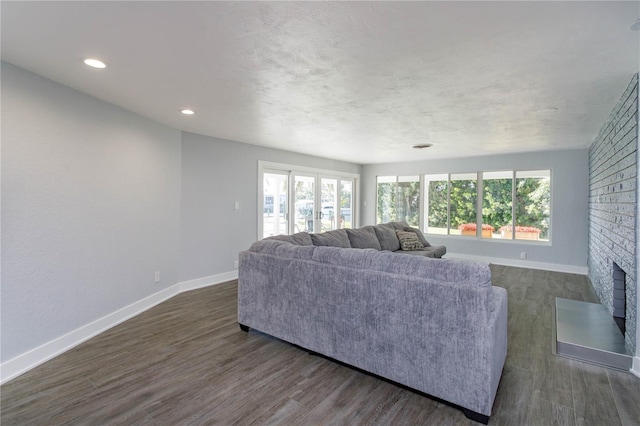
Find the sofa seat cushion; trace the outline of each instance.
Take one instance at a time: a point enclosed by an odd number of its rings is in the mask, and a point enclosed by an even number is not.
[[[396,251],[400,249],[400,244],[397,236],[396,231],[391,225],[387,224],[374,225],[374,229],[382,250]]]
[[[428,246],[430,247],[425,247],[421,249],[409,251],[398,250],[393,253],[412,255],[433,258],[442,258],[446,253],[446,246]]]
[[[340,229],[321,233],[316,233],[310,234],[312,242],[314,246],[326,246],[344,248],[351,248],[349,237],[344,229]]]
[[[347,229],[345,230],[347,234],[352,248],[358,248],[363,249],[370,248],[378,250],[381,250],[381,245],[379,241],[373,226],[365,226],[365,227],[354,229]]]

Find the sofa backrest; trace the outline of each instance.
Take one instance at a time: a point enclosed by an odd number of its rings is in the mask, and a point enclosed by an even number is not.
[[[297,245],[310,246],[308,245],[350,248],[372,248],[378,250],[383,250],[396,251],[400,249],[400,244],[396,231],[405,231],[414,232],[422,244],[426,247],[431,247],[430,243],[426,239],[423,233],[417,228],[411,227],[405,222],[390,222],[388,223],[352,229],[347,228],[329,231],[321,233],[313,233],[301,232],[290,235],[279,235],[268,237],[265,239],[284,241]]]
[[[316,247],[312,245],[305,245],[295,244],[289,241],[273,238],[266,238],[252,244],[248,251],[250,252],[266,254],[282,257],[307,260],[312,260],[312,255]]]
[[[489,265],[451,259],[435,259],[418,256],[402,256],[388,252],[377,251],[373,249],[341,249],[333,247],[318,247],[312,253],[312,260],[316,262],[359,269],[377,271],[401,275],[429,278],[435,281],[452,283],[458,285],[470,285],[482,287],[491,287],[491,274]]]
[[[351,246],[347,233],[345,229],[339,229],[320,233],[316,233],[310,234],[313,245],[318,246],[326,246],[346,248],[350,248]]]

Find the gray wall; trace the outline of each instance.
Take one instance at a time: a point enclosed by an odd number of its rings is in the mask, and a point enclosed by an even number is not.
[[[587,265],[587,226],[588,221],[587,208],[588,186],[588,149],[578,150],[556,151],[476,157],[442,160],[428,160],[411,162],[363,166],[362,179],[362,225],[375,223],[376,188],[376,177],[383,175],[407,175],[505,170],[529,170],[552,169],[552,191],[551,244],[539,243],[522,243],[514,241],[488,240],[450,236],[427,236],[431,243],[447,246],[448,252],[470,255],[487,256],[505,259],[519,259],[521,251],[526,251],[528,261],[583,267]],[[417,153],[428,158],[428,150]]]
[[[353,173],[360,173],[361,167],[353,164],[276,150],[189,133],[183,133],[182,142],[182,211],[181,282],[230,271],[240,251],[245,249],[257,239],[258,213],[258,160]],[[240,201],[240,210],[234,210],[234,201]]]
[[[590,183],[589,206],[589,276],[593,286],[602,304],[612,313],[613,309],[613,282],[612,273],[613,261],[626,272],[626,293],[627,297],[626,314],[626,340],[631,347],[635,349],[636,339],[636,285],[637,281],[636,250],[637,185],[638,105],[638,75],[636,74],[612,111],[609,118],[604,124],[589,150],[589,175]]]
[[[3,62],[1,71],[2,85],[2,210],[1,327],[2,343],[0,358],[3,362],[178,282],[179,252],[181,157],[179,131],[161,125]],[[161,283],[154,283],[155,270],[161,270]]]

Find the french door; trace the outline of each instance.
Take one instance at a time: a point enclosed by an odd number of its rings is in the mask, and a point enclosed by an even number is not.
[[[292,173],[293,188],[292,192],[295,200],[293,216],[294,220],[292,233],[305,231],[310,232],[324,232],[342,228],[353,227],[352,213],[353,209],[353,198],[354,179],[349,177],[327,176],[319,174],[301,173]]]
[[[351,228],[355,226],[355,219],[354,205],[357,176],[335,175],[305,171],[261,168],[261,179],[258,192],[262,194],[259,199],[260,216],[259,227],[260,238],[281,234],[291,234],[299,232],[323,232],[335,229],[346,228]]]
[[[289,173],[276,170],[269,170],[264,172],[262,180],[263,184],[262,223],[263,234],[262,238],[269,236],[289,233],[289,210],[288,206],[289,182]]]

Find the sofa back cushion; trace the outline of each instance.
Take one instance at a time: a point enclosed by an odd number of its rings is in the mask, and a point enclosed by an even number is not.
[[[399,241],[396,234],[396,230],[389,224],[382,224],[374,226],[374,231],[377,237],[380,244],[381,250],[398,251],[400,247]]]
[[[344,229],[340,229],[322,233],[318,233],[310,234],[312,242],[314,246],[325,246],[345,248],[351,248],[349,237]]]
[[[282,241],[286,241],[296,245],[310,246],[314,244],[310,236],[307,232],[302,232],[289,235],[277,235],[266,238],[270,239]]]
[[[248,251],[253,252],[267,254],[282,257],[297,259],[308,260],[312,259],[313,252],[316,247],[312,245],[307,246],[297,245],[290,242],[272,238],[266,238],[252,244]]]
[[[365,226],[365,227],[354,229],[347,229],[345,230],[347,234],[352,248],[358,248],[362,249],[371,248],[378,250],[381,250],[381,245],[378,239],[375,231],[373,226]]]

